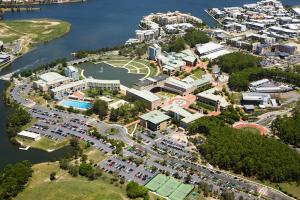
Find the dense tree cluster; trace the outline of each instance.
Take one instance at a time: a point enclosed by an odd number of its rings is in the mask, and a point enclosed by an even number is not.
[[[116,122],[117,121],[121,118],[124,119],[124,120],[126,124],[128,120],[129,122],[129,118],[136,118],[140,112],[145,112],[146,110],[146,105],[145,101],[141,100],[136,100],[131,104],[127,104],[123,105],[116,109],[111,109],[110,114],[110,121]]]
[[[285,142],[289,144],[293,145],[299,148],[300,146],[300,102],[298,102],[298,104],[294,109],[291,116],[286,116],[280,117],[280,116],[275,120],[273,121],[272,126],[272,131],[281,139]]]
[[[185,49],[185,40],[181,37],[175,38],[177,37],[172,37],[169,44],[165,45],[162,46],[163,51],[172,52],[179,52]]]
[[[90,112],[97,114],[102,121],[107,115],[108,113],[108,103],[102,100],[98,99],[96,99],[92,107],[89,111]]]
[[[149,199],[148,193],[148,189],[145,187],[136,183],[137,182],[130,182],[128,183],[126,188],[127,196],[130,198],[140,198]]]
[[[257,57],[247,53],[241,52],[232,52],[234,53],[227,54],[220,57],[216,60],[216,62],[222,70],[223,71],[230,74],[237,71],[240,71],[247,68],[257,67],[260,66],[260,58]]]
[[[236,173],[242,173],[247,176],[255,176],[260,179],[265,179],[276,182],[289,181],[300,181],[300,157],[298,153],[284,144],[277,140],[263,137],[258,134],[256,134],[243,130],[234,129],[226,125],[225,122],[219,119],[211,117],[205,117],[197,120],[188,127],[189,134],[200,132],[207,136],[207,141],[202,145],[197,146],[200,152],[211,164],[219,166],[221,168],[228,170],[232,170]]]
[[[207,34],[206,32],[197,30],[198,29],[190,29],[192,30],[188,30],[184,37],[185,42],[192,47],[196,46],[195,45],[200,43],[203,44],[208,42],[212,40],[211,39]]]
[[[0,199],[11,199],[11,198],[16,196],[17,194],[23,190],[29,179],[32,175],[33,171],[31,168],[31,163],[27,161],[25,161],[12,165],[7,165],[0,173]]]
[[[16,136],[18,132],[20,132],[22,127],[31,121],[31,115],[23,108],[17,105],[13,105],[12,109],[8,117],[6,125],[6,128],[9,138],[12,138]]]

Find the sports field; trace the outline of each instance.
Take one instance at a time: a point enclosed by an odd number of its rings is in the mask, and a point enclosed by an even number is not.
[[[152,191],[156,191],[165,183],[169,180],[169,177],[166,176],[162,174],[159,174],[153,178],[150,182],[146,184],[146,187]]]
[[[145,185],[148,189],[155,192],[161,196],[168,198],[171,200],[182,200],[192,191],[194,187],[192,185],[188,184],[184,184],[182,183],[178,180],[172,177],[168,177],[162,174],[159,174],[156,176],[149,182]]]
[[[180,182],[175,179],[171,177],[164,185],[157,190],[157,193],[162,196],[168,197],[169,196],[174,192],[175,192],[175,191],[180,184],[181,186],[181,182]]]
[[[182,200],[193,190],[193,186],[189,184],[181,184],[169,197],[169,199],[174,200]]]

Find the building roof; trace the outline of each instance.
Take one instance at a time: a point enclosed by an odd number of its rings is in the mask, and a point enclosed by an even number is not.
[[[162,109],[167,112],[171,111],[172,112],[178,114],[180,116],[185,118],[186,117],[190,117],[192,114],[183,108],[177,105],[172,104],[170,105],[164,106]]]
[[[262,84],[267,83],[270,81],[267,79],[260,79],[262,80],[255,81],[250,83],[250,86],[255,87]]]
[[[209,43],[202,44],[198,44],[197,43],[196,48],[199,54],[204,54],[224,48],[224,46],[223,45],[212,42],[207,42]]]
[[[72,71],[73,72],[78,72],[78,69],[71,65],[70,65],[66,67],[69,69],[68,70]]]
[[[262,93],[243,93],[242,95],[242,99],[245,101],[266,101],[266,100],[271,98],[272,97],[268,94]]]
[[[226,107],[230,105],[225,98],[226,97],[224,97],[220,95],[214,95],[215,91],[219,91],[214,88],[212,88],[210,89],[197,94],[198,97],[203,97],[207,99],[209,99],[216,102],[218,101],[220,102],[220,106],[222,107]]]
[[[184,82],[180,80],[174,79],[176,78],[168,77],[170,78],[166,79],[166,83],[170,84],[171,85],[177,86],[177,87],[185,89],[190,89],[188,88],[194,87],[192,85]]]
[[[146,90],[137,90],[133,88],[128,89],[127,91],[136,95],[146,100],[151,102],[155,101],[160,100],[160,98],[154,94]]]
[[[64,76],[62,76],[62,75],[55,72],[47,72],[49,73],[45,73],[41,75],[40,76],[39,78],[47,83],[58,81],[63,80],[68,78]]]
[[[232,52],[225,49],[224,49],[217,51],[200,57],[202,58],[206,58],[212,60],[224,55],[231,53]]]
[[[39,138],[41,135],[40,134],[27,131],[22,131],[17,134],[20,136],[22,136],[30,138],[35,139]]]
[[[186,124],[190,123],[204,116],[204,115],[200,113],[196,113],[194,114],[193,114],[182,119],[181,121]]]
[[[148,121],[154,124],[158,124],[163,122],[169,120],[171,117],[158,110],[154,110],[152,111],[151,111],[147,113],[140,116],[140,118],[146,121]]]

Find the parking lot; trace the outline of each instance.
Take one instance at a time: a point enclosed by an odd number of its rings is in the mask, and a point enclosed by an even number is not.
[[[123,178],[128,181],[133,181],[138,183],[142,185],[146,184],[154,175],[157,175],[155,173],[151,172],[144,167],[143,165],[137,166],[134,162],[130,161],[126,161],[114,156],[112,156],[107,159],[99,163],[99,167],[105,172],[112,173],[117,173],[120,178]]]

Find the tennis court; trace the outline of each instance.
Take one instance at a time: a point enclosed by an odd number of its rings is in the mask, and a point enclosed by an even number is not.
[[[156,191],[164,184],[169,180],[169,177],[166,176],[162,174],[159,174],[157,175],[149,182],[145,185],[148,189],[152,191]]]
[[[193,186],[189,184],[181,184],[169,197],[170,200],[184,200],[187,195],[193,190]]]
[[[157,193],[162,196],[168,197],[169,196],[176,190],[179,185],[181,185],[181,182],[180,182],[174,178],[172,176],[164,185],[157,190]]]

